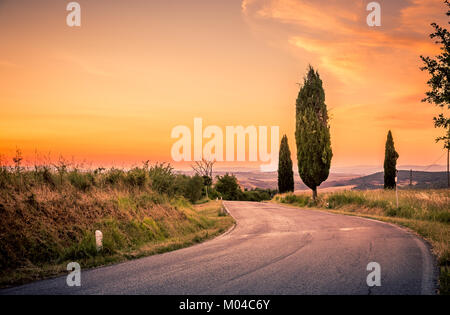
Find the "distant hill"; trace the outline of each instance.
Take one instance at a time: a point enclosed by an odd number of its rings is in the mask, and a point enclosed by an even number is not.
[[[250,170],[246,171],[238,170],[230,170],[228,171],[220,170],[218,171],[214,171],[213,176],[222,176],[226,173],[234,174],[242,187],[249,189],[259,188],[264,189],[277,189],[278,185],[278,172],[262,172],[258,170]],[[321,187],[330,187],[334,185],[338,182],[349,180],[360,176],[361,175],[351,174],[331,173],[327,181],[323,183]],[[308,188],[301,180],[297,172],[294,172],[295,190],[299,190],[308,189]],[[178,171],[180,173],[188,175],[192,175],[194,171]]]
[[[369,175],[364,175],[352,173],[330,173],[329,177],[320,187],[321,189],[326,188],[348,186],[355,187],[352,189],[376,189],[383,188],[384,178],[384,173],[379,171]],[[248,189],[258,188],[265,189],[277,189],[277,172],[261,172],[258,170],[231,170],[227,172],[234,174],[242,186]],[[412,176],[412,183],[414,188],[443,188],[447,187],[447,176],[446,172],[437,172],[413,171]],[[399,170],[399,187],[409,186],[410,170]],[[309,188],[301,181],[298,172],[294,172],[295,190],[304,190]],[[220,170],[214,172],[214,177],[217,175],[223,175],[228,171]],[[178,171],[181,173],[192,175],[194,171]]]
[[[416,171],[412,171],[412,183],[411,187],[416,188],[447,188],[447,172],[434,172]],[[342,181],[335,181],[328,183],[334,186],[346,186],[350,185],[354,186],[354,189],[374,189],[383,188],[384,178],[384,172],[378,172],[373,174],[369,175]],[[409,187],[410,181],[410,170],[399,170],[398,183],[399,187]]]
[[[344,186],[354,186],[354,189],[376,189],[383,188],[384,182],[384,172],[377,172],[373,174],[365,176],[360,176],[352,174],[347,174],[331,173],[328,179],[319,188],[324,188]],[[277,172],[267,173],[245,172],[237,172],[235,174],[239,181],[244,187],[251,188],[255,187],[277,189]],[[412,188],[447,188],[447,172],[442,172],[412,171]],[[410,170],[400,170],[398,177],[399,187],[409,187],[410,179]],[[309,189],[304,185],[299,176],[295,173],[295,190]]]

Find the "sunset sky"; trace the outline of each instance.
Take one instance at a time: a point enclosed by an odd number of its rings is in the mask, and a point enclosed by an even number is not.
[[[366,23],[368,1],[342,0],[80,0],[82,15],[81,28],[66,26],[66,5],[71,1],[59,0],[0,0],[0,154],[10,157],[18,147],[31,160],[36,150],[43,154],[62,155],[99,164],[128,165],[146,160],[171,162],[172,128],[184,124],[193,129],[194,117],[202,117],[204,125],[280,126],[280,135],[288,134],[291,151],[295,153],[295,101],[308,64],[318,69],[323,81],[330,117],[333,166],[382,165],[387,131],[392,130],[397,150],[400,155],[399,164],[431,164],[442,155],[442,146],[433,140],[443,132],[434,128],[432,118],[439,111],[435,106],[421,102],[427,87],[428,74],[420,71],[420,55],[434,55],[440,52],[428,35],[432,32],[431,21],[447,25],[446,8],[442,0],[380,0],[382,11],[382,27],[369,27]],[[446,163],[443,156],[439,164]]]

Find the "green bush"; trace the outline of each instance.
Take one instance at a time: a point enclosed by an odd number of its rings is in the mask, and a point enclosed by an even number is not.
[[[276,190],[264,189],[266,190],[257,188],[253,190],[247,190],[243,192],[242,193],[239,200],[248,201],[260,202],[261,201],[268,200],[272,199],[276,192]]]
[[[204,179],[200,176],[196,175],[191,177],[184,175],[176,175],[173,181],[171,190],[173,193],[173,195],[180,196],[184,197],[191,202],[194,203],[198,201],[205,195],[204,188]]]
[[[450,223],[450,211],[446,211],[448,212],[435,212],[429,215],[429,219],[445,223]]]
[[[336,193],[330,196],[329,196],[327,200],[330,206],[330,208],[337,208],[344,205],[350,204],[354,204],[361,205],[365,204],[367,200],[362,196],[358,194],[354,194],[350,192],[347,192],[343,193]]]
[[[104,182],[109,185],[111,186],[115,186],[124,181],[125,176],[125,172],[122,170],[114,168],[111,168],[104,176]]]
[[[126,184],[133,187],[143,188],[146,187],[149,181],[149,175],[145,169],[136,167],[127,172],[124,178]]]
[[[237,178],[233,175],[227,173],[223,176],[216,176],[217,180],[213,188],[210,192],[210,198],[220,197],[226,200],[251,201],[257,202],[272,199],[277,192],[276,190],[254,188],[256,189],[250,190],[245,189],[243,192],[239,184]]]
[[[211,200],[219,199],[223,197],[222,196],[214,187],[210,187],[209,189],[208,187],[208,195]]]
[[[152,189],[157,192],[161,194],[174,195],[174,187],[175,175],[173,172],[173,168],[168,164],[162,163],[158,163],[150,167],[149,172],[149,176],[151,184]]]
[[[312,203],[312,199],[309,196],[305,195],[296,195],[291,193],[290,194],[286,194],[286,195],[281,197],[280,200],[281,203],[290,204],[294,204],[300,206],[308,206]]]
[[[93,257],[98,254],[95,241],[95,237],[93,233],[89,233],[85,232],[84,235],[79,242],[74,244],[63,250],[60,259],[61,261],[72,260],[83,259]]]
[[[193,203],[194,203],[201,199],[204,185],[204,181],[202,177],[196,175],[189,179],[189,183],[186,188],[185,193],[185,197]]]
[[[242,191],[238,183],[237,178],[233,175],[226,173],[225,175],[221,176],[217,176],[217,181],[214,187],[216,191],[220,193],[224,200],[239,200],[241,195],[242,195]]]
[[[93,185],[94,183],[94,178],[92,174],[90,173],[82,173],[77,170],[75,170],[68,173],[68,178],[71,185],[75,187],[75,188],[84,192],[88,191]]]

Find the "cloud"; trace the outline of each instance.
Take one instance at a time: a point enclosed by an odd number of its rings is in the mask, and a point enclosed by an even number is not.
[[[401,11],[401,17],[400,22],[399,29],[403,29],[407,31],[412,32],[419,34],[428,34],[430,29],[423,26],[428,26],[433,21],[439,20],[444,26],[446,22],[444,17],[445,7],[442,0],[412,0],[410,5],[404,7]]]
[[[362,85],[384,80],[387,71],[395,71],[407,67],[417,69],[417,65],[410,62],[414,59],[418,59],[419,55],[436,53],[438,49],[426,34],[432,31],[428,26],[432,21],[445,19],[445,10],[440,0],[427,0],[399,1],[394,5],[387,2],[382,3],[382,19],[385,23],[379,28],[371,28],[365,23],[368,12],[364,9],[368,1],[340,0],[327,1],[321,0],[244,0],[242,3],[243,13],[250,24],[258,25],[260,30],[264,28],[264,22],[272,29],[274,23],[281,27],[279,34],[292,47],[297,48],[299,57],[306,51],[318,60],[318,66],[322,69],[331,73],[340,81],[352,85],[358,82]]]

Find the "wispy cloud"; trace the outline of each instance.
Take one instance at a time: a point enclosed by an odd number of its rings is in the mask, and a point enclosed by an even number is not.
[[[258,36],[279,49],[283,48],[293,55],[299,65],[305,66],[310,63],[319,70],[324,81],[327,98],[327,105],[330,110],[333,147],[336,160],[345,159],[351,160],[356,156],[367,155],[366,160],[382,158],[383,142],[387,130],[394,130],[398,144],[403,150],[401,155],[403,159],[410,153],[416,156],[418,150],[422,159],[431,159],[435,148],[434,139],[437,132],[433,126],[432,117],[436,114],[434,105],[420,103],[426,91],[427,74],[420,71],[421,64],[420,55],[433,55],[439,52],[438,46],[428,36],[433,30],[429,23],[437,22],[445,26],[449,19],[445,16],[446,8],[442,0],[401,0],[395,1],[379,0],[382,10],[382,27],[369,27],[366,22],[367,15],[366,6],[370,0],[242,0],[242,14],[250,29]]]
[[[428,39],[427,35],[432,29],[428,26],[432,21],[445,19],[442,1],[438,0],[428,0],[398,1],[395,7],[383,6],[386,2],[382,3],[382,21],[386,22],[380,29],[367,27],[365,6],[369,1],[342,0],[338,1],[308,0],[244,0],[242,4],[243,12],[249,22],[261,25],[265,22],[273,24],[277,23],[284,28],[285,41],[299,50],[299,55],[305,51],[312,53],[317,58],[320,67],[332,73],[342,81],[351,83],[360,82],[367,84],[367,80],[362,80],[370,74],[370,78],[382,78],[389,65],[401,65],[407,61],[411,67],[410,59],[405,60],[405,55],[412,58],[417,58],[421,54],[430,54],[436,51],[436,46]]]

